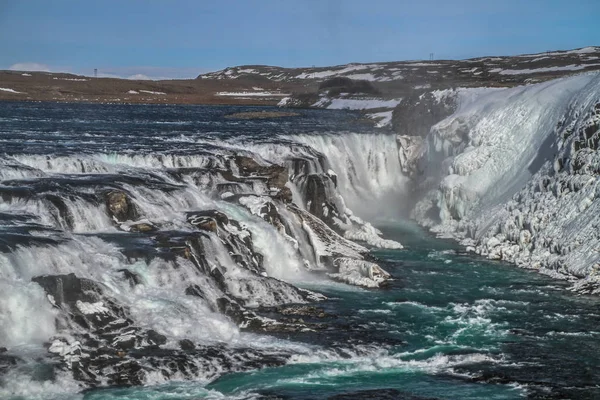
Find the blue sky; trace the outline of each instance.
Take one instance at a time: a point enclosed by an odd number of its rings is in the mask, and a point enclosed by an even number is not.
[[[439,58],[459,59],[487,55],[506,55],[600,45],[600,0],[493,0],[255,0],[144,0],[0,0],[0,69],[14,68],[41,69],[89,74],[97,67],[101,74],[123,76],[142,74],[153,77],[194,77],[199,73],[240,64],[266,64],[287,66],[334,65],[343,63],[415,59],[427,59],[432,52]]]

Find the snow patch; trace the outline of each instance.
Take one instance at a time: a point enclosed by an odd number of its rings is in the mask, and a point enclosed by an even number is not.
[[[15,91],[14,89],[6,88],[1,88],[0,86],[0,91],[2,91],[11,93],[20,94],[18,93],[22,93],[24,92]]]

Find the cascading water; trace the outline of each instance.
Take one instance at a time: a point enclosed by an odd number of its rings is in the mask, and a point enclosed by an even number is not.
[[[551,281],[519,271],[481,262],[420,234],[418,228],[384,224],[386,236],[362,218],[401,215],[409,187],[395,135],[355,124],[358,114],[302,110],[298,116],[269,121],[225,119],[235,108],[32,104],[6,103],[0,110],[0,271],[0,397],[25,399],[196,398],[242,399],[281,398],[326,399],[349,391],[354,398],[373,396],[373,390],[395,397],[414,395],[444,398],[519,398],[524,394],[579,390],[548,383],[547,376],[521,358],[521,353],[549,356],[545,342],[559,346],[551,365],[562,365],[586,346],[571,348],[559,339],[568,335],[586,343],[588,336],[573,336],[588,330],[594,340],[593,303],[558,296]],[[576,388],[585,388],[596,376],[579,376],[571,365],[566,373]],[[599,353],[586,354],[593,365]],[[547,330],[543,320],[550,315],[553,319]],[[512,385],[496,385],[501,376]],[[80,391],[105,386],[109,390]],[[405,251],[396,240],[409,243]],[[587,318],[575,318],[577,309]]]
[[[409,181],[402,171],[396,140],[396,135],[388,133],[370,134],[348,133],[342,134],[323,134],[311,135],[307,134],[287,136],[291,141],[302,143],[324,155],[325,159],[325,167],[337,176],[338,187],[340,192],[349,208],[365,218],[370,219],[387,215],[399,216],[408,209],[408,205],[402,204],[402,200],[409,186]],[[371,206],[375,202],[380,204],[381,208],[375,211]]]

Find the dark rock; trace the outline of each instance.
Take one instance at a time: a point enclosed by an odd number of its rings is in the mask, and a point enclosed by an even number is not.
[[[140,233],[145,233],[154,232],[159,229],[158,228],[151,224],[147,223],[140,223],[130,226],[130,230],[131,232]]]
[[[187,351],[195,350],[196,346],[195,345],[192,341],[187,339],[184,339],[179,341],[179,344],[182,350]]]
[[[221,225],[226,225],[229,223],[229,219],[226,214],[216,210],[204,210],[192,212],[187,214],[187,218],[188,222],[195,226],[203,223],[208,219],[215,221]]]
[[[132,287],[141,283],[141,278],[135,273],[127,269],[121,269],[117,272],[121,272],[123,274],[124,278],[128,280],[131,287]]]
[[[160,334],[154,330],[149,330],[148,329],[147,334],[148,341],[156,345],[162,345],[166,343],[167,339],[165,335]]]
[[[213,219],[209,217],[204,218],[206,219],[202,219],[195,222],[194,225],[199,229],[212,232],[216,232],[217,230],[217,222]]]
[[[288,316],[289,315],[302,316],[320,318],[324,318],[328,316],[322,308],[312,306],[304,305],[294,305],[290,306],[283,306],[278,308],[277,310],[280,314]]]
[[[274,197],[276,199],[280,200],[285,203],[289,203],[293,201],[293,197],[292,192],[290,188],[286,186],[283,186],[280,190]]]
[[[125,192],[117,190],[108,192],[105,196],[105,202],[109,216],[119,222],[123,222],[129,220],[135,220],[138,218],[138,214],[137,210],[129,197]]]
[[[73,215],[68,208],[63,198],[57,195],[51,194],[47,194],[43,196],[48,202],[52,204],[56,212],[54,216],[57,221],[60,225],[66,225],[65,228],[72,229],[74,225]]]
[[[325,80],[319,84],[319,92],[327,91],[327,95],[331,97],[340,95],[341,93],[360,94],[379,95],[380,93],[378,89],[374,87],[371,82],[364,80],[356,80],[345,77],[336,77]]]
[[[34,277],[32,280],[42,286],[47,293],[52,295],[57,305],[60,306],[64,304],[74,305],[77,300],[88,302],[95,302],[99,300],[102,290],[98,284],[88,279],[78,278],[74,273],[66,275],[50,275]]]
[[[204,298],[204,295],[200,286],[194,284],[186,288],[185,293],[185,295],[196,296],[202,298]]]
[[[392,123],[395,130],[402,135],[408,136],[425,137],[429,132],[431,127],[453,113],[457,106],[455,98],[451,96],[445,97],[440,103],[430,91],[413,91],[403,99],[402,104],[396,107],[393,112]]]
[[[229,317],[238,325],[240,325],[244,323],[246,319],[244,313],[244,311],[240,305],[224,297],[219,297],[217,301],[218,310]]]
[[[15,356],[13,356],[6,354],[6,348],[0,348],[0,349],[4,349],[4,351],[0,351],[0,374],[1,374],[5,373],[12,368],[17,365],[18,360],[20,359]]]
[[[234,157],[234,161],[237,165],[238,169],[243,176],[261,176],[266,178],[269,187],[274,187],[282,190],[288,180],[288,170],[283,166],[274,164],[266,165],[262,165],[252,158],[238,155]]]

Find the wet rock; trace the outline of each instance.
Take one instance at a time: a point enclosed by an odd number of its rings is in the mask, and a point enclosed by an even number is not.
[[[160,334],[154,330],[148,330],[147,333],[147,337],[149,342],[156,345],[162,345],[166,343],[167,339],[165,335]]]
[[[242,307],[238,304],[224,297],[220,297],[217,301],[218,310],[232,319],[238,326],[244,324],[247,320],[246,316]]]
[[[192,285],[188,287],[187,287],[185,291],[185,295],[194,296],[202,298],[204,298],[204,295],[200,286],[196,285]]]
[[[205,220],[201,220],[196,222],[195,224],[197,228],[203,230],[212,232],[216,232],[217,230],[217,225],[216,221],[211,218],[207,217]]]
[[[241,267],[260,275],[264,275],[263,256],[254,250],[252,235],[247,229],[238,222],[229,218],[222,212],[215,210],[206,210],[204,211],[187,213],[187,219],[190,224],[201,229],[208,226],[216,226],[215,232],[223,244],[229,252],[233,260]],[[225,286],[224,278],[221,271],[216,268],[206,268],[207,274],[213,275],[223,290]],[[202,244],[198,243],[198,248],[194,247],[192,249],[199,259],[203,258]]]
[[[50,203],[55,211],[54,213],[54,217],[57,221],[59,225],[63,225],[65,228],[72,229],[74,224],[73,216],[63,198],[57,195],[51,194],[47,194],[43,197]]]
[[[237,165],[238,169],[243,176],[261,176],[267,178],[267,185],[274,188],[283,189],[288,180],[288,174],[287,169],[283,166],[273,164],[263,165],[259,164],[256,160],[250,157],[242,156],[234,156],[234,161]]]
[[[289,316],[289,315],[310,317],[317,318],[324,318],[330,316],[321,308],[312,306],[304,305],[294,305],[290,306],[285,306],[277,308],[277,312],[283,315]]]
[[[141,283],[141,278],[135,273],[127,269],[119,269],[121,270],[117,271],[122,273],[124,278],[129,281],[130,286],[133,287]]]
[[[134,224],[129,227],[131,232],[140,233],[147,233],[154,232],[159,229],[155,226],[149,223],[137,223],[139,224]]]
[[[280,200],[285,203],[291,203],[293,200],[293,196],[292,192],[290,188],[284,185],[274,197],[276,199]]]
[[[195,345],[192,341],[187,339],[184,339],[179,341],[180,348],[185,351],[188,351],[195,350],[196,346]]]
[[[0,351],[0,374],[3,374],[7,372],[12,368],[17,365],[17,364],[19,360],[20,359],[15,356],[9,355],[5,353],[7,353],[7,349],[1,346]]]
[[[93,281],[87,279],[79,278],[72,273],[67,275],[50,275],[34,277],[32,281],[37,283],[44,288],[47,293],[52,296],[55,302],[59,306],[65,304],[74,307],[77,301],[90,302],[94,302],[99,300],[102,293],[101,287]]]
[[[109,216],[118,222],[124,222],[128,220],[132,221],[138,219],[138,213],[135,206],[129,197],[124,191],[114,190],[105,194],[105,202]]]

